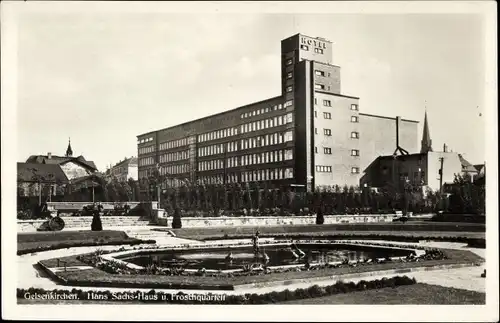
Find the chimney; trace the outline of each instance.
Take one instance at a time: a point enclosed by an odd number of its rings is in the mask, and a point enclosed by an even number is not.
[[[47,158],[50,159],[52,158],[52,156],[51,152],[48,152],[47,154]]]

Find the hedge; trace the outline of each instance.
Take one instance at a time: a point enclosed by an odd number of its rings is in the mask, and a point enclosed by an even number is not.
[[[54,293],[60,295],[78,294],[78,300],[93,300],[88,296],[91,292],[94,299],[98,298],[110,301],[120,301],[134,295],[134,299],[144,303],[155,302],[159,303],[196,304],[270,304],[293,300],[315,298],[351,292],[401,286],[416,284],[416,279],[405,276],[394,276],[396,277],[378,279],[370,281],[361,280],[357,283],[351,282],[338,282],[334,284],[323,287],[316,285],[303,289],[300,288],[292,291],[288,289],[280,292],[271,292],[262,294],[248,293],[244,295],[224,295],[225,297],[218,297],[213,294],[188,294],[181,292],[175,294],[162,292],[158,292],[154,290],[144,293],[139,291],[129,292],[112,292],[108,290],[104,291],[98,290],[84,291],[80,289],[64,290],[47,290],[39,288],[31,288],[27,289],[17,288],[17,298],[25,298],[25,295],[46,294]]]

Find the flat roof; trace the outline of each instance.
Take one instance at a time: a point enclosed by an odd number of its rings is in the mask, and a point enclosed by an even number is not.
[[[255,105],[278,99],[283,98],[281,95],[275,97],[259,101],[242,106],[232,109],[214,114],[204,117],[196,119],[179,124],[172,126],[148,132],[138,135],[137,134],[137,138],[147,135],[177,127],[186,125],[192,123],[201,121],[218,116],[229,113],[234,112],[240,109],[244,109],[249,107]]]
[[[326,94],[340,97],[343,97],[355,99],[359,99],[359,97],[345,95],[341,94],[337,94],[324,91],[319,90],[315,90],[315,92],[322,93],[322,94]]]
[[[365,113],[359,113],[359,115],[362,115],[372,117],[382,118],[387,119],[396,120],[396,117],[390,117],[378,115],[371,114]],[[415,123],[419,123],[419,121],[412,120],[406,119],[401,119],[402,121]]]
[[[295,34],[282,40],[282,41],[287,40],[293,38],[297,36],[303,36],[308,38],[315,39],[325,42],[332,43],[331,41],[325,38],[321,37],[316,37],[310,36],[302,33],[299,33]]]

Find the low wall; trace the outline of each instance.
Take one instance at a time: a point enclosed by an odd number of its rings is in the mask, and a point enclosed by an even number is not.
[[[104,230],[108,227],[131,226],[147,226],[150,222],[149,218],[134,216],[101,216],[101,220]],[[65,228],[63,231],[68,228],[82,228],[82,231],[86,229],[90,230],[92,220],[92,216],[85,216],[65,217],[67,216],[61,218],[65,221]],[[47,220],[18,220],[17,225],[17,232],[35,232],[39,226]]]
[[[59,210],[62,212],[79,211],[83,210],[83,207],[92,204],[92,202],[47,202],[47,206],[49,210]],[[155,209],[157,208],[158,202],[152,201],[154,202],[143,202],[132,201],[128,202],[95,202],[103,206],[103,210],[113,210],[116,205],[122,206],[126,204],[132,209],[133,209],[141,204],[151,204],[152,208]]]
[[[299,225],[316,224],[316,216],[264,217],[253,216],[251,217],[182,217],[182,228],[197,227],[214,227],[237,226],[271,226],[294,225]],[[395,216],[395,214],[386,214],[382,215],[330,215],[324,216],[324,224],[358,223],[391,222]],[[165,225],[165,221],[167,221],[166,226],[171,225],[172,216],[165,219],[158,219],[158,225]]]

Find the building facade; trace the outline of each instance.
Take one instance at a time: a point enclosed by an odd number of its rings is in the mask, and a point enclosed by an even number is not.
[[[363,170],[377,157],[395,147],[394,136],[397,124],[406,141],[407,149],[413,151],[417,149],[417,122],[407,120],[370,115],[360,113],[359,97],[341,94],[340,67],[332,64],[332,43],[327,40],[298,34],[281,41],[281,62],[282,90],[279,96],[183,124],[139,135],[138,140],[138,158],[139,178],[151,175],[158,169],[161,175],[167,176],[167,185],[178,185],[183,182],[216,183],[235,183],[266,182],[278,186],[289,186],[310,191],[316,187],[328,185],[358,185]],[[378,126],[384,127],[381,132],[376,130]]]
[[[138,180],[138,161],[137,157],[133,157],[129,158],[126,158],[113,166],[106,172],[106,177],[108,180],[115,179],[121,182],[125,182],[129,180],[129,179]]]

